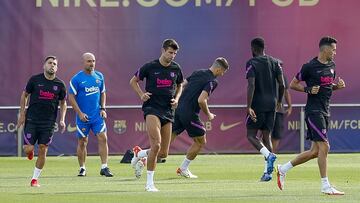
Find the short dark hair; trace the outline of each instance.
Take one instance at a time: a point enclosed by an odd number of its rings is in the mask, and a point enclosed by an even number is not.
[[[229,68],[229,65],[227,60],[223,57],[218,57],[214,62],[214,64],[220,66],[226,70]]]
[[[265,46],[265,40],[261,37],[256,37],[258,38],[254,38],[251,42],[251,46],[254,51],[258,52],[262,52],[264,50]]]
[[[44,63],[48,61],[47,60],[51,59],[56,60],[57,60],[56,56],[52,55],[48,55],[50,56],[46,56],[46,59],[45,57]]]
[[[337,41],[335,38],[328,36],[324,36],[326,37],[322,37],[319,43],[319,48],[325,45],[329,45],[329,46],[333,43],[335,43],[336,45]]]
[[[175,50],[178,50],[179,48],[179,46],[177,42],[173,39],[165,39],[163,42],[162,48],[164,48],[166,50],[170,47]]]

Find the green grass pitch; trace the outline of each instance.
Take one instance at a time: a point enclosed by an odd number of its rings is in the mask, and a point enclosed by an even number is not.
[[[262,174],[264,161],[261,155],[199,155],[196,160],[191,163],[190,170],[200,178],[196,179],[186,179],[176,176],[175,170],[181,163],[184,156],[170,155],[165,164],[158,164],[155,174],[155,183],[160,192],[156,193],[150,193],[143,191],[146,180],[145,170],[140,180],[135,180],[130,164],[119,164],[120,156],[112,156],[109,160],[109,167],[115,175],[112,179],[99,176],[100,162],[98,156],[90,156],[87,160],[87,177],[77,177],[78,165],[76,157],[48,157],[45,167],[39,180],[41,188],[33,188],[29,186],[34,166],[34,160],[30,161],[25,158],[9,157],[0,157],[0,202],[33,202],[37,203],[42,202],[82,202],[86,203],[119,202],[131,202],[135,203],[148,202],[168,202],[172,203],[181,202],[207,202],[277,202],[299,202],[303,203],[314,202],[360,202],[360,154],[330,154],[328,160],[328,173],[330,182],[340,190],[346,191],[344,196],[328,196],[320,193],[320,179],[316,159],[294,168],[288,172],[285,184],[285,190],[281,191],[277,188],[275,172],[272,182],[258,182]],[[275,164],[283,163],[295,157],[295,154],[285,155],[280,154]]]

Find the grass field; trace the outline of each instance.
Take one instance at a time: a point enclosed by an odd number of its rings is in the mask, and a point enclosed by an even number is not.
[[[156,193],[148,193],[143,190],[146,180],[146,172],[140,180],[135,180],[129,164],[119,164],[120,156],[111,156],[109,166],[116,177],[108,178],[99,176],[99,157],[88,157],[87,164],[87,177],[77,177],[78,168],[76,157],[48,157],[45,168],[39,180],[41,188],[31,188],[29,185],[35,161],[29,161],[25,158],[7,157],[0,157],[0,202],[38,202],[87,202],[132,202],[136,203],[147,202],[240,202],[300,202],[304,203],[313,202],[360,202],[360,154],[329,154],[329,176],[331,183],[347,193],[343,196],[328,196],[320,193],[320,179],[316,159],[303,165],[293,168],[287,175],[284,192],[277,189],[276,178],[269,182],[264,183],[259,181],[263,168],[263,160],[260,155],[200,155],[190,166],[191,171],[200,177],[197,179],[186,179],[176,176],[175,171],[183,159],[183,156],[169,156],[166,164],[159,164],[155,176],[155,182],[160,192]],[[276,163],[284,163],[296,155],[279,155]]]

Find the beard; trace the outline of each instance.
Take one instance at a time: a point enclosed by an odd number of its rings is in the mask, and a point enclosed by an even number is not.
[[[55,71],[53,70],[47,70],[46,73],[51,76],[55,75]]]

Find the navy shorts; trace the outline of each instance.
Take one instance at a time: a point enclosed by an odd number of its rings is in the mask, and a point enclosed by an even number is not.
[[[144,118],[146,121],[146,116],[149,115],[154,115],[158,117],[160,121],[162,127],[163,126],[170,122],[174,122],[174,111],[170,109],[160,109],[149,106],[147,106],[142,108],[144,113]]]
[[[256,112],[255,111],[257,120],[255,123],[250,117],[250,115],[247,115],[246,118],[246,123],[247,129],[251,129],[266,130],[270,132],[273,130],[275,117],[275,112],[273,111],[269,111],[271,112]]]
[[[205,135],[206,131],[206,130],[198,115],[197,114],[187,115],[175,114],[175,121],[172,127],[172,132],[176,134],[177,135],[181,134],[184,130],[186,130],[189,136],[192,137],[200,137]]]
[[[271,136],[273,139],[277,139],[279,140],[283,137],[284,123],[284,114],[282,113],[276,112],[275,121],[274,126],[272,131]]]
[[[25,122],[24,133],[24,144],[27,145],[35,145],[36,143],[40,144],[49,145],[51,144],[54,132],[55,124],[37,124],[29,122]]]
[[[312,113],[310,114],[306,114],[305,119],[307,126],[307,139],[311,140],[312,141],[328,141],[327,133],[329,124],[329,116],[326,116],[320,113],[315,113],[317,114]]]

